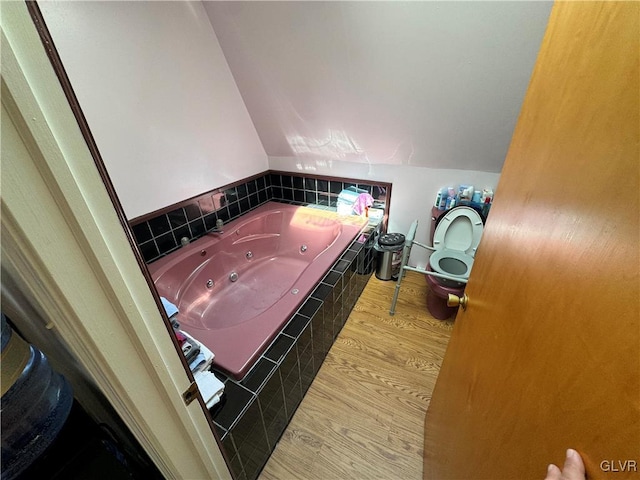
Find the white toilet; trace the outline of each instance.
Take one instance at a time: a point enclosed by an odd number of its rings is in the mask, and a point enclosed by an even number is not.
[[[459,278],[466,281],[472,268],[476,251],[483,232],[483,220],[478,212],[472,208],[464,206],[460,206],[452,209],[440,218],[433,234],[433,247],[435,251],[430,256],[429,263],[432,271],[447,275],[454,278]],[[466,283],[438,277],[433,277],[434,280],[442,285],[452,288],[464,288]]]

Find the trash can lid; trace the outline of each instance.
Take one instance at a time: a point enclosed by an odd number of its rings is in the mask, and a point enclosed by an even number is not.
[[[388,233],[379,237],[378,243],[382,246],[398,246],[402,245],[405,241],[405,235],[398,233]]]

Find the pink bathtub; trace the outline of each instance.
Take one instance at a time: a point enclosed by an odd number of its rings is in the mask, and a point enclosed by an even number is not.
[[[237,379],[242,378],[327,271],[367,223],[365,218],[352,216],[346,217],[322,210],[270,202],[223,226],[223,234],[209,234],[151,264],[149,268],[158,292],[178,307],[180,327],[215,353],[214,365]]]

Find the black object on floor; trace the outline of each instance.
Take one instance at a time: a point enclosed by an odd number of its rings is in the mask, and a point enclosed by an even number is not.
[[[163,479],[162,475],[152,463],[143,452],[134,454],[125,450],[106,426],[95,423],[75,400],[70,415],[56,439],[38,459],[17,478],[21,480],[41,479],[64,480],[132,480]]]

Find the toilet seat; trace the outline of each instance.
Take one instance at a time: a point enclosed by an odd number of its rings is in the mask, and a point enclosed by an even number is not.
[[[468,278],[470,272],[474,262],[474,258],[466,253],[453,250],[444,249],[435,252],[431,255],[429,263],[434,271],[442,273],[445,273],[454,277]]]
[[[474,256],[482,235],[484,225],[482,219],[476,210],[472,208],[464,206],[460,206],[452,209],[441,218],[435,229],[433,240],[433,246],[435,250],[440,250],[445,249],[465,252],[467,255]]]
[[[442,217],[435,230],[433,240],[434,253],[429,257],[429,263],[433,271],[466,280],[468,277],[474,262],[474,257],[483,232],[483,222],[478,212],[469,207],[460,206],[453,209]],[[437,282],[454,288],[464,286],[464,283],[437,277]]]

